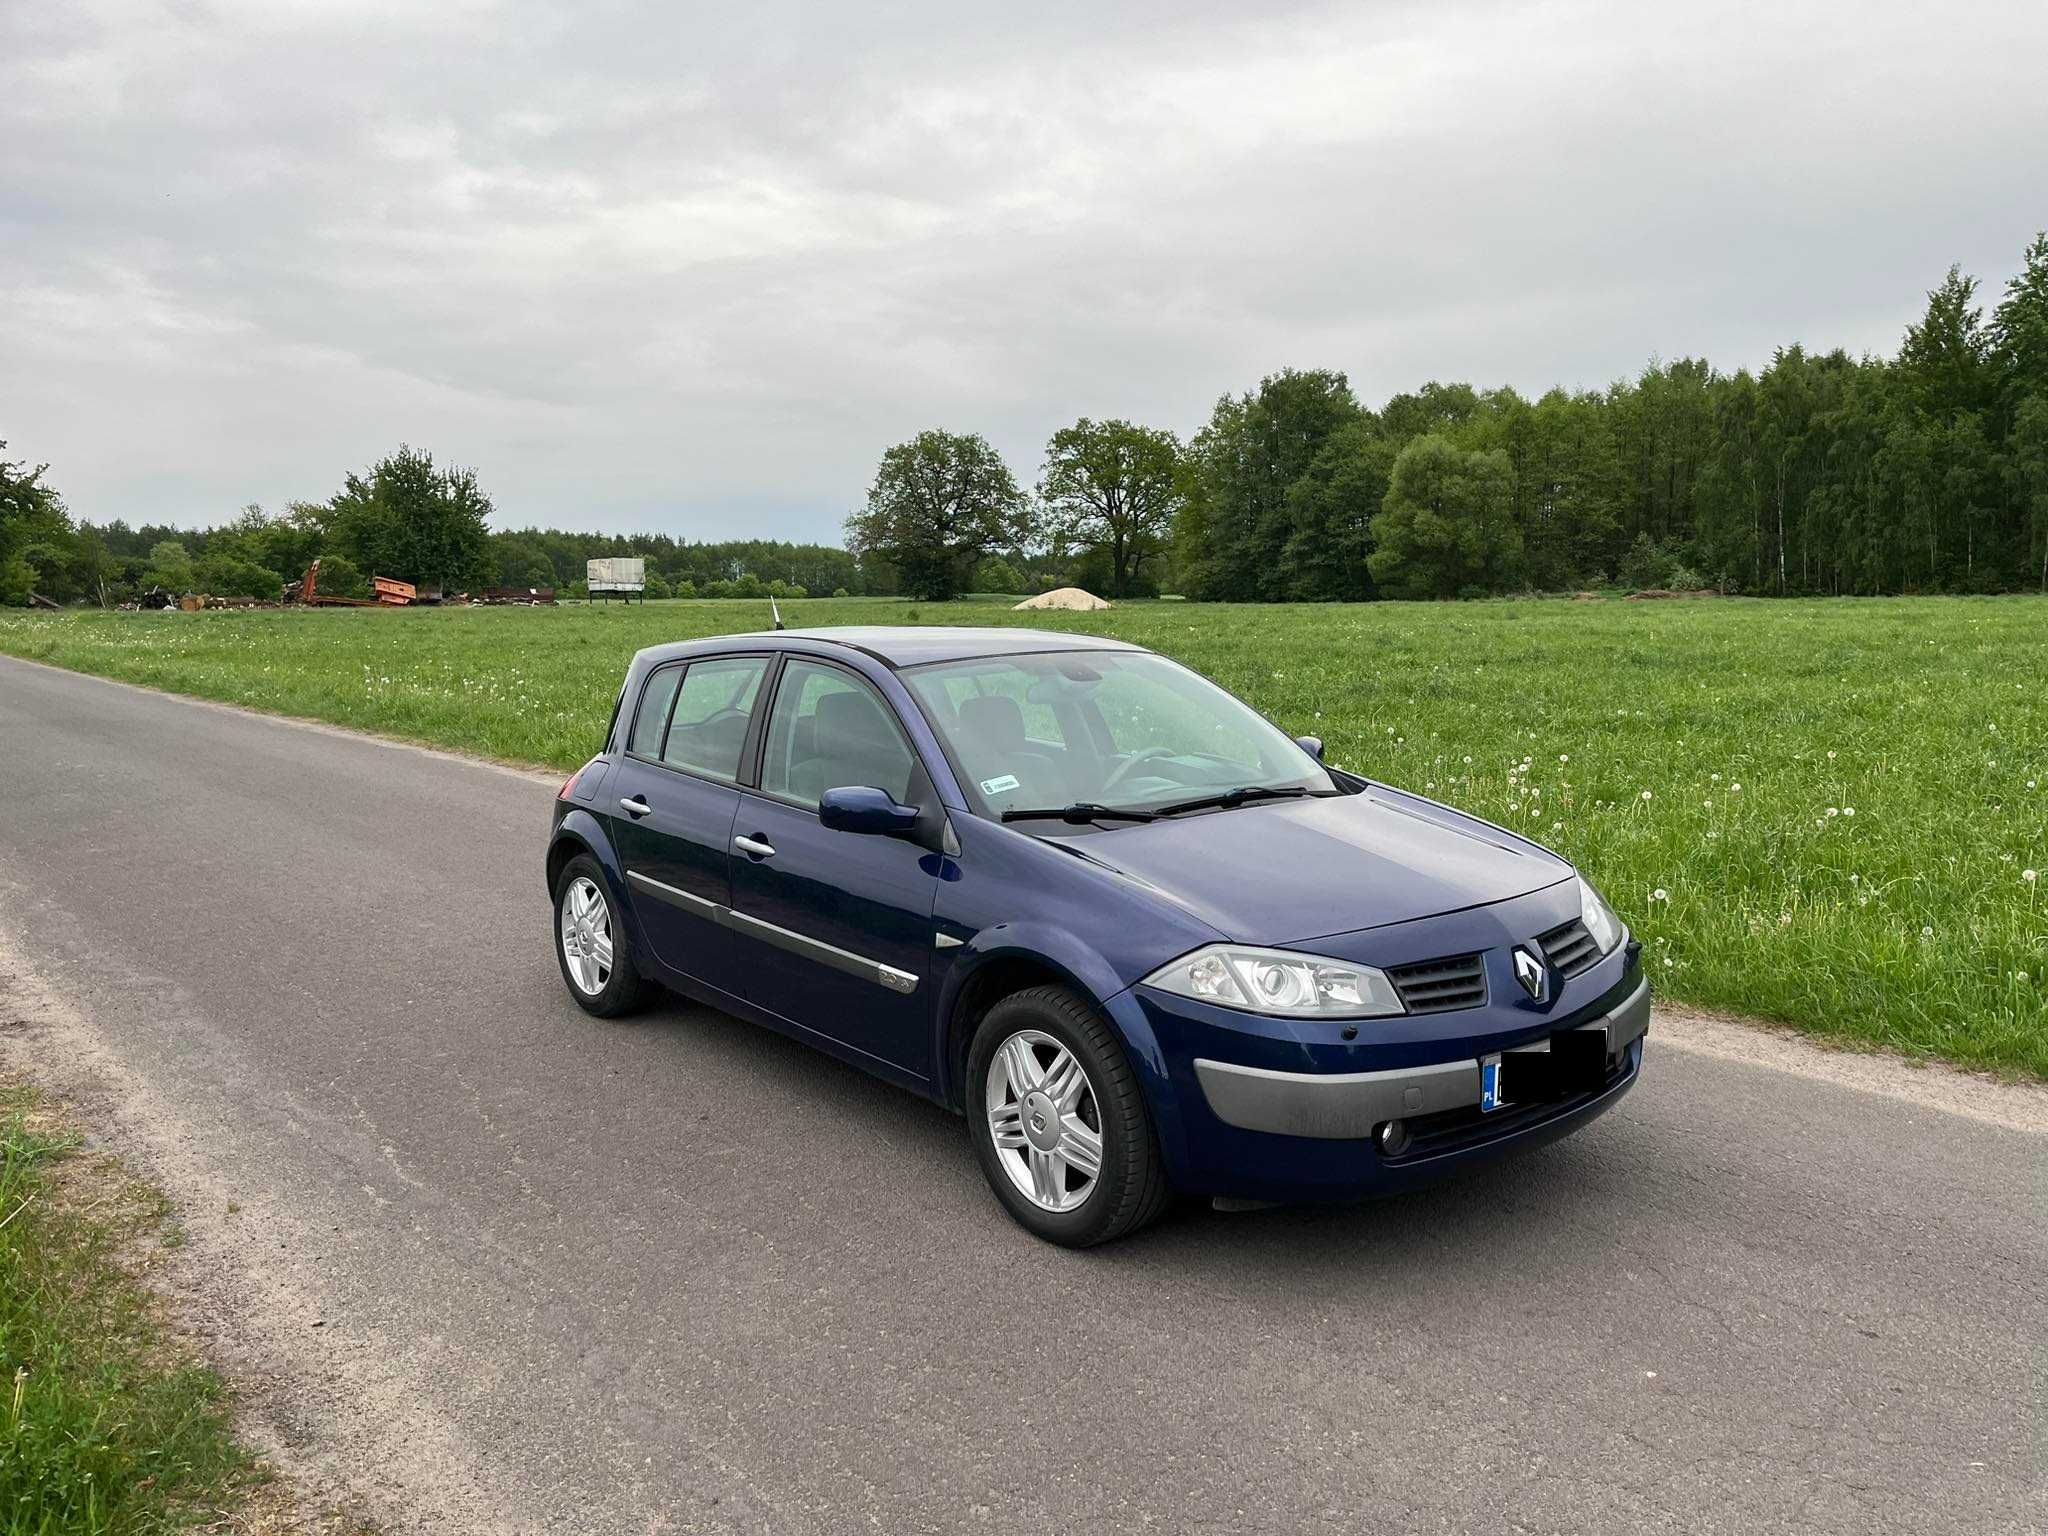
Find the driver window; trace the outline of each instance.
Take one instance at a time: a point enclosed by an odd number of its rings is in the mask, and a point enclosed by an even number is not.
[[[867,683],[835,667],[793,658],[786,664],[771,713],[762,779],[763,790],[815,807],[828,787],[873,786],[888,792],[898,803],[910,803],[915,758],[887,704]]]
[[[767,665],[765,657],[733,657],[690,663],[677,693],[662,757],[664,763],[718,779],[736,780],[751,715]]]

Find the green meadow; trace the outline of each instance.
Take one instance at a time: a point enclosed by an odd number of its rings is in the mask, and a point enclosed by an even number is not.
[[[876,598],[785,603],[792,626],[858,623],[1023,623],[1112,634],[1171,654],[1248,698],[1293,733],[1322,735],[1332,762],[1448,802],[1536,837],[1578,862],[1643,938],[1657,987],[1673,1000],[1790,1023],[1814,1034],[2034,1076],[2048,1073],[2048,600],[2024,598],[1233,606],[1150,601],[1094,614],[1018,614],[997,603],[916,604]],[[604,608],[12,614],[0,618],[0,651],[179,692],[386,733],[510,761],[573,769],[599,744],[627,657],[650,643],[764,626],[765,604],[705,601]]]

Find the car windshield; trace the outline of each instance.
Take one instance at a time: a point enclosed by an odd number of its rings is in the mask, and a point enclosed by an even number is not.
[[[1146,653],[1088,651],[978,658],[906,669],[903,675],[967,781],[965,788],[993,816],[1070,807],[1151,812],[1238,791],[1227,803],[1247,803],[1268,793],[1334,793],[1337,787],[1322,766],[1292,739],[1229,693],[1166,658]]]

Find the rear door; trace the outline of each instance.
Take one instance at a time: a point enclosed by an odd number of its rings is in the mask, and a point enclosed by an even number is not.
[[[733,831],[732,892],[734,946],[745,997],[793,1023],[916,1076],[930,1076],[929,961],[938,860],[915,843],[898,838],[825,829],[817,815],[818,799],[827,788],[856,785],[881,787],[901,803],[921,804],[933,791],[892,709],[872,685],[849,669],[811,658],[791,657],[784,664],[765,732],[758,789],[743,790]]]
[[[653,670],[642,687],[623,756],[606,789],[615,838],[642,931],[656,957],[669,967],[728,992],[738,992],[732,939],[720,916],[730,899],[729,846],[741,797],[737,782],[770,658],[763,655],[694,658]]]

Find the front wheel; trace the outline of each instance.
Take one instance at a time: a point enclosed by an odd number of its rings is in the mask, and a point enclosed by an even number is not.
[[[562,975],[572,997],[585,1011],[600,1017],[617,1017],[633,1011],[644,1002],[648,986],[637,970],[624,924],[613,905],[600,867],[588,854],[580,854],[568,862],[557,881],[555,907],[555,946]]]
[[[1154,1130],[1137,1079],[1113,1033],[1092,1007],[1063,987],[1048,986],[1017,993],[998,1002],[982,1021],[970,1046],[967,1113],[976,1151],[992,1190],[1014,1219],[1035,1235],[1063,1246],[1086,1247],[1120,1237],[1157,1217],[1169,1196]]]

